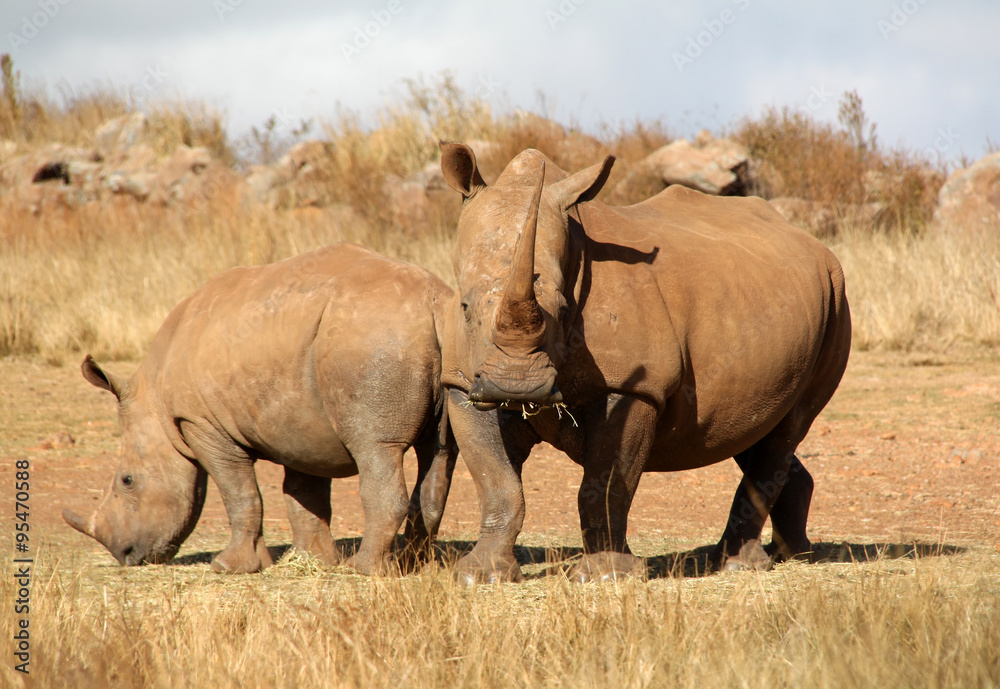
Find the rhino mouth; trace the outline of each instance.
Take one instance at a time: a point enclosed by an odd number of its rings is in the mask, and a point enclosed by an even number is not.
[[[172,560],[178,548],[173,547],[160,551],[151,551],[150,549],[139,546],[132,545],[112,552],[120,565],[127,567],[149,565],[165,564]]]
[[[545,376],[540,383],[536,380],[498,379],[481,375],[476,375],[468,395],[469,399],[475,407],[481,409],[485,407],[534,405],[541,406],[550,406],[562,402],[562,395],[555,384],[555,373],[553,369],[550,376]]]

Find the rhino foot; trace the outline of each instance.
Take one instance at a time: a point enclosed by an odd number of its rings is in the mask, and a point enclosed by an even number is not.
[[[646,575],[646,569],[644,560],[629,553],[600,552],[586,555],[569,570],[568,575],[569,579],[577,583],[606,582],[629,578],[636,578],[643,579]]]
[[[780,539],[777,535],[773,541],[763,548],[774,562],[782,562],[793,559],[806,560],[811,560],[812,552],[812,544],[807,540],[796,543],[787,542]]]
[[[759,540],[754,539],[743,544],[738,553],[725,559],[720,568],[723,571],[745,571],[749,570],[760,571],[765,571],[770,569],[773,563],[772,559]]]
[[[519,564],[513,556],[505,557],[483,557],[476,555],[475,550],[459,560],[455,574],[456,580],[461,586],[470,587],[480,584],[495,584],[507,582],[523,582],[523,577]]]
[[[211,569],[218,573],[238,574],[253,573],[263,570],[272,565],[273,561],[261,538],[255,551],[244,548],[230,546],[216,555],[211,562]]]
[[[345,560],[343,566],[350,568],[361,574],[372,576],[392,576],[400,574],[399,566],[387,556],[380,556],[374,557],[359,551]]]

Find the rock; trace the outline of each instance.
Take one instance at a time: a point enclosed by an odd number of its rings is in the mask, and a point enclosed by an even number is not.
[[[739,151],[742,147],[734,142],[720,143],[714,140],[707,148],[699,149],[686,140],[680,139],[648,155],[645,163],[659,172],[666,185],[678,184],[712,195],[739,195],[745,186],[740,179],[739,168],[746,165],[747,157],[745,150]]]
[[[779,197],[770,200],[771,205],[790,223],[805,230],[818,237],[831,237],[836,234],[838,227],[838,221],[832,206],[819,202],[811,201],[790,197]]]
[[[538,139],[551,141],[563,139],[567,134],[563,126],[552,120],[528,111],[516,109],[511,116],[511,124],[513,128],[523,130],[528,132]]]
[[[849,226],[872,228],[879,224],[883,211],[883,206],[878,203],[854,204],[833,204],[790,197],[780,197],[768,200],[788,222],[801,228],[820,238],[828,238],[836,236],[841,228]]]
[[[182,144],[177,147],[172,155],[159,166],[156,183],[160,189],[166,191],[181,182],[187,176],[191,174],[199,174],[208,166],[212,159],[207,149],[201,147],[191,148]]]
[[[146,201],[155,185],[156,173],[146,172],[138,172],[136,173],[113,173],[104,177],[102,181],[102,187],[110,193],[127,195],[138,201]]]
[[[683,139],[676,140],[654,151],[634,166],[614,190],[614,197],[634,202],[657,193],[667,186],[677,184],[713,195],[745,195],[751,185],[749,157],[745,147],[730,139],[715,139],[704,129],[696,139],[697,145]]]
[[[981,159],[970,167],[957,170],[951,174],[939,191],[938,204],[932,219],[932,227],[940,231],[959,232],[975,234],[1000,231],[1000,152],[996,152]]]
[[[328,159],[334,155],[335,148],[332,142],[319,140],[308,140],[299,142],[292,146],[287,155],[288,160],[291,164],[294,170],[299,171],[308,165],[314,165]]]
[[[554,161],[565,170],[579,170],[590,166],[603,160],[610,152],[608,148],[595,138],[577,131],[573,131],[557,142],[550,154]]]

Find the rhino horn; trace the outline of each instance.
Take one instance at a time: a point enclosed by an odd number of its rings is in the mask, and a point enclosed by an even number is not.
[[[517,242],[514,256],[501,302],[497,309],[493,326],[494,341],[499,345],[526,347],[537,347],[543,339],[545,327],[544,317],[534,293],[534,263],[536,232],[540,202],[544,182],[545,164],[542,160],[537,182],[525,222]]]
[[[93,526],[93,519],[86,520],[70,510],[66,509],[62,513],[63,518],[66,523],[75,529],[86,535],[96,539]]]

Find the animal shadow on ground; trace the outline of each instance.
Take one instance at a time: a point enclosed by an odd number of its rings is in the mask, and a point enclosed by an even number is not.
[[[859,563],[890,559],[910,559],[959,554],[966,551],[964,547],[939,543],[878,543],[818,542],[813,544],[813,551],[799,559],[811,563]],[[708,561],[716,546],[712,544],[689,550],[672,552],[645,558],[648,579],[702,577],[715,573]],[[542,564],[547,566],[537,571],[524,573],[527,580],[566,573],[583,552],[582,547],[568,546],[539,547],[518,545],[515,549],[515,555],[521,566]],[[438,561],[445,566],[451,565],[476,545],[474,541],[442,541],[437,544]]]
[[[961,554],[967,549],[960,546],[938,543],[878,543],[818,542],[813,544],[813,551],[801,557],[802,561],[813,563],[861,563],[879,560],[912,559]],[[708,560],[715,544],[688,550],[672,552],[645,558],[648,579],[704,577],[713,573]],[[531,546],[517,545],[514,554],[521,565],[546,565],[543,569],[525,574],[525,578],[530,580],[565,573],[584,552],[579,546]],[[475,542],[466,540],[442,540],[435,544],[435,562],[449,569],[464,555],[473,549]],[[202,551],[175,558],[169,564],[173,566],[186,566],[210,563],[216,552]],[[335,540],[342,557],[346,558],[355,553],[362,541],[359,537]],[[275,563],[291,549],[290,543],[267,548]],[[395,544],[397,553],[402,549],[402,536],[398,536]]]

